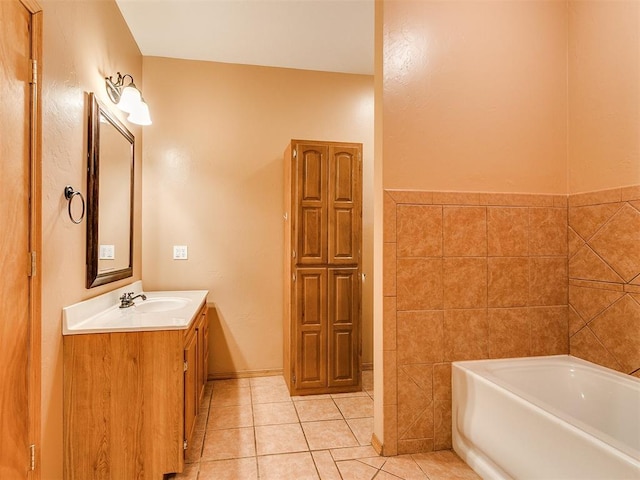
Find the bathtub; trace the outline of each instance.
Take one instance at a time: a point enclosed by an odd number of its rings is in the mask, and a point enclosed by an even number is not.
[[[557,356],[456,362],[452,363],[452,437],[454,450],[485,480],[517,479],[575,480],[596,479],[640,479],[640,380],[568,355]]]

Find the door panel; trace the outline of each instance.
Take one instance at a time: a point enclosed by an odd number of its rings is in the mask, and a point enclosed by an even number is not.
[[[354,265],[359,263],[360,255],[361,206],[360,182],[361,172],[360,168],[359,147],[331,146],[329,150],[328,181],[329,186],[328,215],[328,263],[343,265],[349,264]]]
[[[326,351],[327,313],[326,309],[327,301],[326,293],[327,277],[327,268],[306,268],[297,270],[296,279],[296,337],[297,345],[296,376],[296,388],[316,388],[326,385]]]
[[[187,368],[184,374],[184,438],[188,439],[192,438],[197,414],[197,407],[199,402],[197,385],[198,381],[198,330],[194,329],[189,338],[185,341],[184,354],[184,360],[187,364]]]
[[[31,318],[30,314],[31,298],[29,273],[31,240],[29,195],[31,190],[31,125],[30,108],[31,14],[19,1],[1,1],[0,6],[0,21],[2,36],[0,43],[0,83],[4,92],[0,96],[0,130],[2,137],[0,144],[0,234],[0,269],[3,277],[0,285],[0,384],[0,478],[22,479],[28,478],[30,433],[30,392]]]
[[[297,144],[295,148],[296,154],[296,168],[298,221],[295,226],[296,232],[298,254],[296,263],[303,265],[327,263],[327,170],[326,166],[327,158],[327,147],[322,145],[306,144]]]
[[[328,272],[329,276],[328,304],[329,316],[329,342],[328,346],[329,366],[328,387],[357,385],[359,381],[359,348],[360,342],[359,319],[360,303],[359,272],[357,268],[343,269],[336,269],[330,268]]]

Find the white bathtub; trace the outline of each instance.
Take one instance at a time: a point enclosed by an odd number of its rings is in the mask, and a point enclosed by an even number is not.
[[[453,448],[484,480],[514,479],[575,480],[598,479],[640,479],[640,380],[571,356],[559,356],[454,362],[452,366],[452,406]]]

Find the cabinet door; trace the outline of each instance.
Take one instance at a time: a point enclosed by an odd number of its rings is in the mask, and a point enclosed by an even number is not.
[[[198,341],[197,329],[193,329],[187,337],[185,342],[184,351],[184,359],[186,367],[184,374],[184,430],[185,440],[190,441],[194,430],[198,404],[197,371],[198,347],[197,349]]]
[[[202,314],[203,316],[203,360],[201,365],[202,367],[203,395],[204,393],[204,388],[208,380],[208,373],[209,351],[209,325],[208,308],[206,304],[204,305]]]
[[[297,243],[294,263],[301,265],[327,264],[327,161],[328,149],[326,145],[297,143],[295,147],[296,163],[296,171],[294,200],[296,204],[297,215],[294,220],[295,238]]]
[[[199,313],[196,321],[198,322],[196,329],[197,331],[197,362],[195,366],[197,373],[197,390],[198,406],[204,395],[204,389],[207,378],[206,368],[207,356],[207,346],[206,342],[208,341],[207,326],[207,308],[205,304]]]
[[[357,146],[349,146],[331,145],[329,149],[328,174],[328,263],[341,265],[350,264],[358,264],[360,259],[361,203],[361,148]]]
[[[328,346],[329,365],[328,380],[328,387],[358,385],[360,377],[360,296],[359,271],[355,268],[335,269],[331,267],[328,271],[328,333],[329,337]]]
[[[327,268],[306,268],[297,270],[295,282],[296,301],[295,299],[296,313],[295,324],[296,358],[295,365],[296,377],[295,384],[297,389],[322,387],[326,386],[327,365],[326,360],[326,331],[327,317],[326,313],[327,299],[326,295],[327,273]]]

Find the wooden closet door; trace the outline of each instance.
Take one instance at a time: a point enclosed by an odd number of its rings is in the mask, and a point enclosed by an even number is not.
[[[326,145],[300,143],[295,145],[296,165],[296,176],[297,212],[295,226],[295,237],[297,241],[294,263],[301,265],[318,265],[327,264],[327,167],[328,149]]]
[[[0,56],[2,63],[0,70],[0,83],[4,92],[0,95],[0,193],[0,270],[2,274],[0,287],[0,478],[14,480],[39,478],[39,464],[40,380],[40,296],[41,286],[36,261],[40,251],[40,117],[38,77],[35,66],[41,51],[41,12],[35,2],[0,1]]]
[[[338,265],[357,265],[360,259],[361,213],[361,159],[360,148],[356,146],[347,146],[333,145],[329,147],[328,176],[328,263]]]
[[[328,321],[329,333],[328,350],[329,364],[328,387],[359,385],[360,330],[360,303],[359,272],[358,268],[329,268],[328,289]]]
[[[305,268],[297,270],[295,282],[296,296],[296,377],[295,385],[297,389],[325,387],[327,374],[327,295],[326,291],[327,281],[327,268]]]

